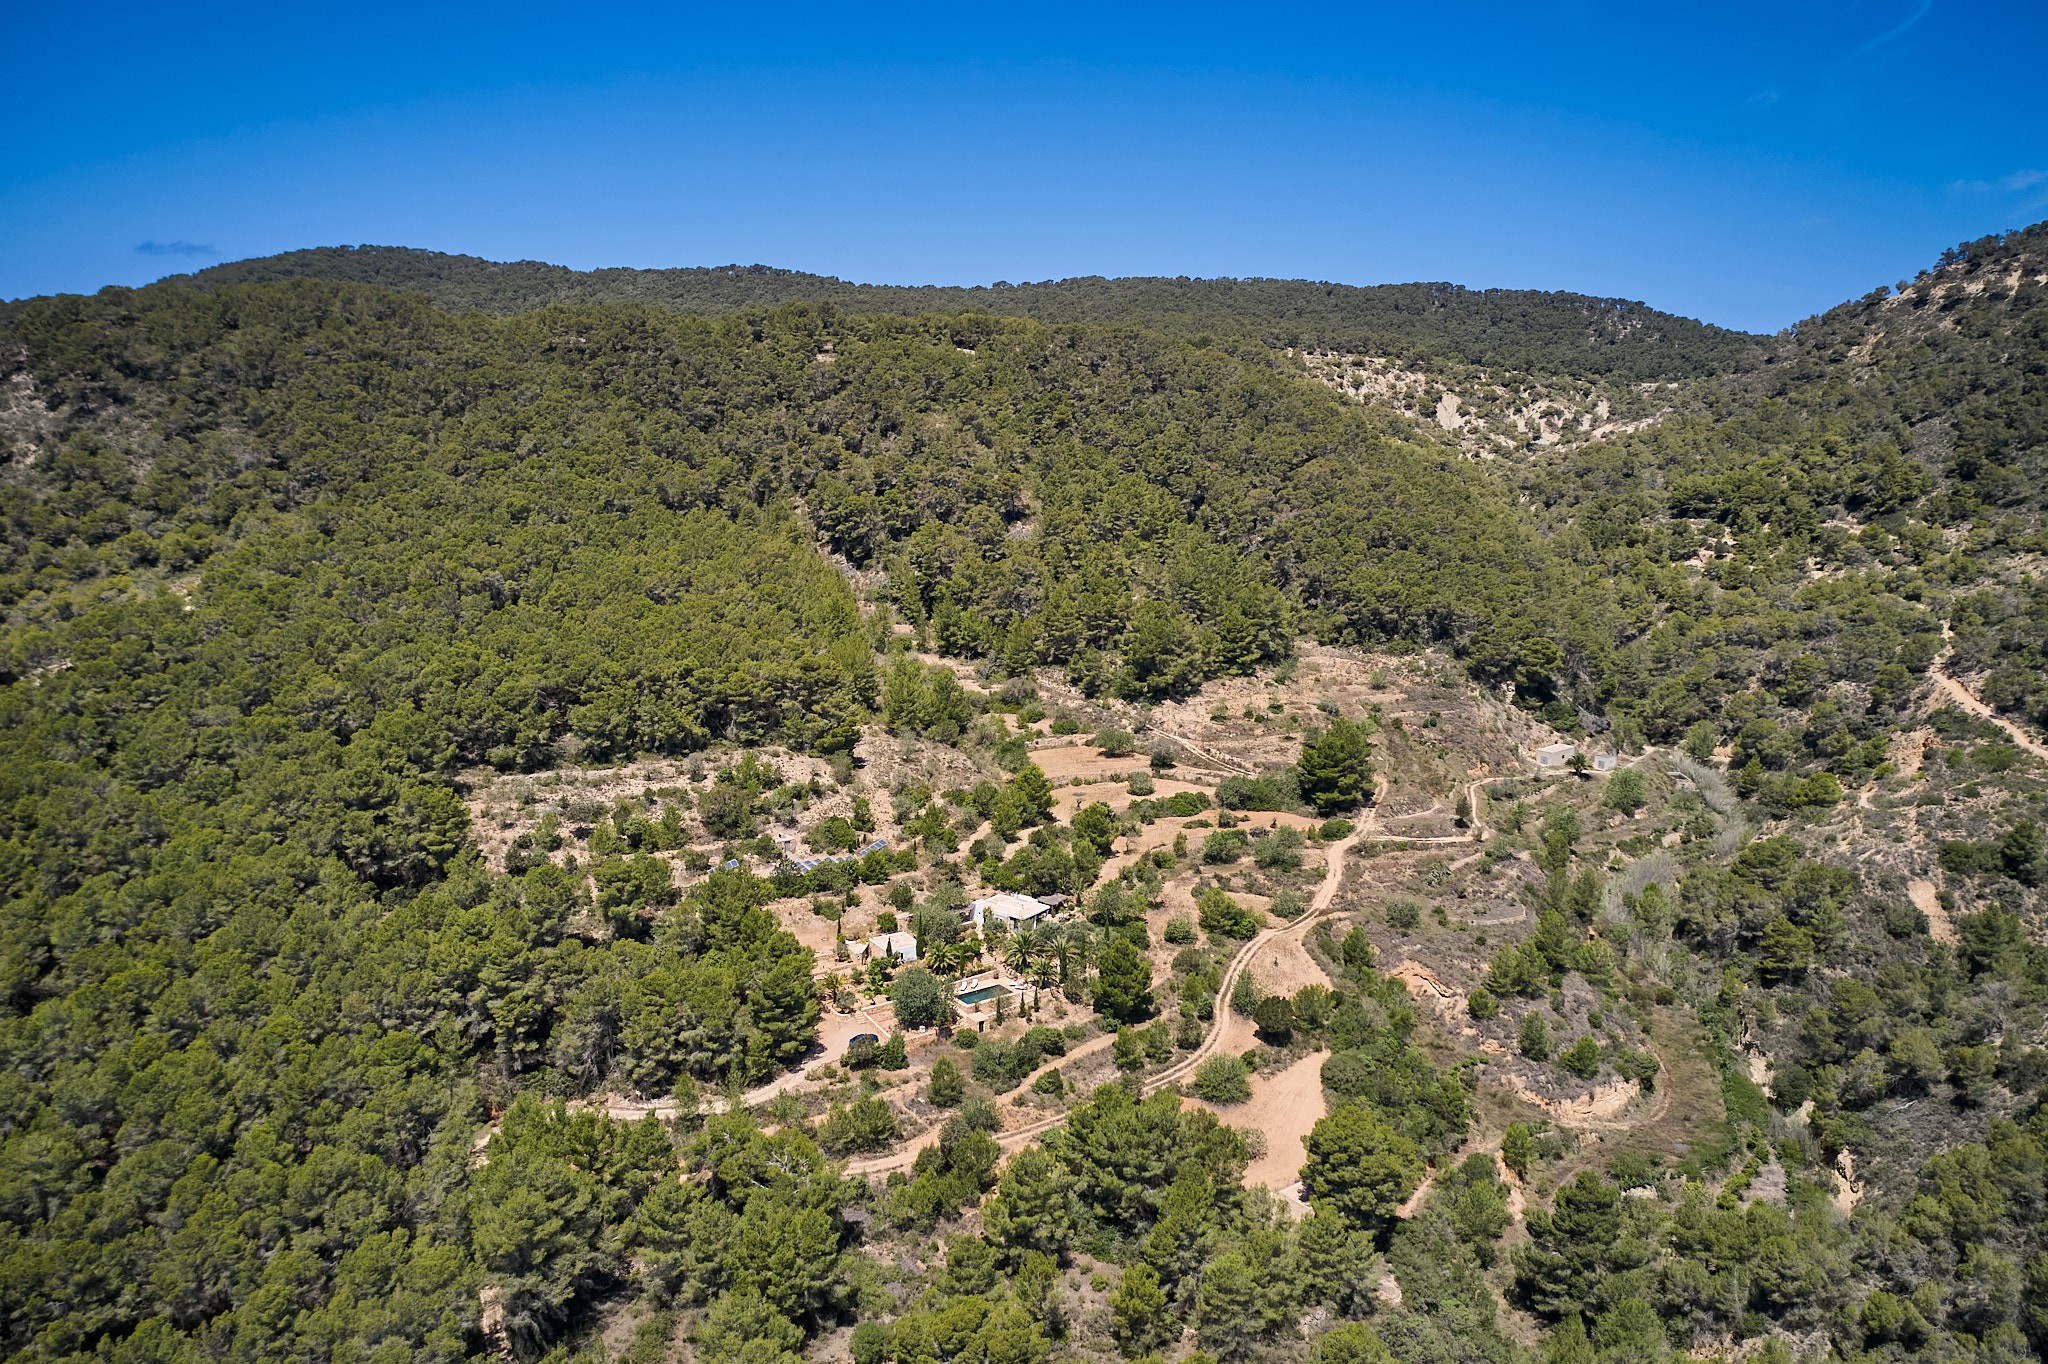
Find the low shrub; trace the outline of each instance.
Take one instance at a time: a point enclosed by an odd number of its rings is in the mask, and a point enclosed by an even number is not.
[[[1203,1062],[1194,1072],[1193,1087],[1195,1094],[1207,1102],[1223,1105],[1242,1103],[1251,1097],[1251,1089],[1245,1065],[1237,1056],[1220,1055]]]

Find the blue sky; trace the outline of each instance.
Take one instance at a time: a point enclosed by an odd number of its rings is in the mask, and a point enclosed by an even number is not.
[[[1950,244],[2048,217],[2048,5],[1917,0],[1833,3],[1234,7],[730,8],[501,5],[443,14],[428,6],[29,7],[9,19],[10,77],[0,97],[0,298],[135,283],[225,260],[320,244],[398,244],[575,266],[764,263],[883,283],[972,283],[1096,274],[1303,276],[1361,284],[1422,279],[1624,296],[1725,325],[1768,331],[1912,273]]]

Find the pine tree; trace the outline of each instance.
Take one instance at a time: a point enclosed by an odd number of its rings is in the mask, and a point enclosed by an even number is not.
[[[1302,1170],[1303,1183],[1313,1205],[1326,1207],[1365,1228],[1383,1225],[1420,1182],[1423,1166],[1420,1148],[1374,1112],[1360,1103],[1349,1103],[1316,1122],[1306,1140],[1307,1161]]]
[[[1296,766],[1300,790],[1320,814],[1327,817],[1361,808],[1370,798],[1374,789],[1370,732],[1366,725],[1339,717],[1306,740]]]
[[[1049,818],[1053,804],[1053,788],[1045,773],[1034,763],[1027,763],[1013,777],[1010,788],[1017,798],[1026,823],[1041,822]]]
[[[1098,959],[1095,996],[1097,1009],[1114,1020],[1128,1021],[1149,1012],[1152,1004],[1151,992],[1152,966],[1127,935],[1112,932]]]
[[[1109,1301],[1113,1334],[1126,1357],[1134,1357],[1162,1348],[1176,1332],[1168,1312],[1168,1301],[1157,1274],[1149,1267],[1141,1263],[1132,1265],[1125,1270]]]

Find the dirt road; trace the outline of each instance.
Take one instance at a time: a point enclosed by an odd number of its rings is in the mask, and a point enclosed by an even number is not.
[[[1356,833],[1328,846],[1328,869],[1307,910],[1293,921],[1265,929],[1240,947],[1226,968],[1217,995],[1217,1011],[1200,1047],[1143,1082],[1143,1091],[1148,1094],[1186,1079],[1202,1062],[1217,1054],[1229,1026],[1228,1002],[1232,988],[1250,960],[1263,947],[1277,939],[1304,936],[1313,922],[1331,909],[1341,884],[1347,854],[1363,835]],[[920,1150],[936,1141],[939,1129],[936,1125],[896,1150],[847,1163],[848,1174],[863,1175],[909,1169]],[[1066,1114],[1059,1113],[995,1134],[999,1145],[1006,1151],[1014,1150],[1034,1137],[1066,1122]],[[1032,1081],[1049,1069],[1064,1066],[1113,1045],[1114,1036],[1105,1033],[1044,1064],[1024,1079],[1019,1087],[1028,1092]]]
[[[1944,698],[1961,709],[2000,728],[2014,745],[2044,761],[2048,761],[2048,744],[2041,743],[2015,723],[2001,716],[1946,669],[1953,650],[1945,648],[1929,669],[1937,698]],[[1908,896],[1928,921],[1930,937],[1939,942],[1955,944],[1960,937],[1948,912],[1939,901],[1937,887],[1932,880],[1917,878],[1908,881]],[[1927,731],[1915,731],[1916,742],[1912,746],[1910,771],[1903,762],[1900,769],[1908,776],[1919,776]],[[1919,841],[1919,810],[1916,804],[1909,811],[1908,819],[1913,841]],[[1951,635],[1946,621],[1942,631],[1945,639]]]
[[[2048,745],[2036,740],[2016,724],[2000,715],[1946,670],[1946,653],[1929,668],[1938,693],[1944,695],[1960,708],[1999,727],[2015,745],[2044,761],[2048,761]]]

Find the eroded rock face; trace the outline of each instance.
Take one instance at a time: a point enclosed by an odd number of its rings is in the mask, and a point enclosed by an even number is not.
[[[1583,1126],[1609,1122],[1619,1118],[1642,1093],[1641,1083],[1633,1079],[1616,1081],[1594,1087],[1586,1094],[1559,1099],[1543,1096],[1518,1079],[1509,1081],[1509,1088],[1519,1097],[1544,1111],[1562,1126]]]

